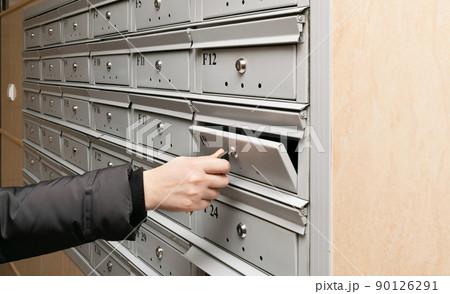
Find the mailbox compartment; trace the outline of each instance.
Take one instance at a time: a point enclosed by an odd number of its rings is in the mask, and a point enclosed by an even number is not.
[[[193,115],[188,101],[181,99],[175,99],[163,98],[152,96],[130,95],[132,103],[133,115],[132,133],[133,137],[132,141],[137,144],[145,146],[149,148],[148,152],[165,153],[182,156],[190,156],[192,147],[192,137],[189,131],[192,121]]]
[[[72,175],[72,172],[65,167],[58,163],[44,156],[42,156],[40,161],[41,167],[41,180],[45,181],[46,180],[52,180],[61,177],[65,176]]]
[[[40,47],[41,30],[40,26],[36,27],[25,30],[25,48],[28,49],[36,47]]]
[[[202,79],[202,91],[205,93],[218,93],[238,95],[253,96],[287,99],[294,100],[296,97],[296,81],[295,77],[296,63],[296,45],[288,45],[286,46],[260,47],[234,48],[226,49],[206,49],[201,51],[202,59],[201,69]]]
[[[60,156],[61,154],[61,130],[60,126],[50,122],[42,120],[40,128],[41,132],[41,139],[42,147]]]
[[[41,103],[42,112],[47,115],[53,116],[58,118],[62,118],[62,94],[60,88],[56,86],[44,85],[40,85],[41,89],[42,105]]]
[[[90,112],[89,91],[85,89],[78,88],[74,88],[62,87],[63,94],[64,110],[64,120],[70,122],[78,124],[89,128],[91,124],[90,121]]]
[[[41,27],[42,31],[41,33],[42,45],[45,46],[62,43],[61,24],[60,20],[46,24]]]
[[[117,55],[111,55],[99,56],[93,57],[92,64],[94,79],[95,83],[102,84],[124,85],[127,86],[130,84],[129,73],[129,54],[119,54]]]
[[[215,17],[232,15],[252,12],[273,9],[292,6],[297,6],[297,0],[251,0],[244,1],[240,0],[220,0],[218,1],[202,1],[203,5],[202,6],[203,15],[205,19]]]
[[[38,153],[32,148],[25,144],[24,145],[24,168],[28,171],[30,172],[34,175],[39,179],[40,179],[40,165],[39,160],[40,162],[40,157]]]
[[[62,148],[63,154],[63,158],[73,164],[86,171],[90,170],[89,167],[89,141],[86,135],[83,134],[64,127],[62,127],[62,134],[63,144]]]
[[[147,53],[135,55],[137,85],[138,87],[157,88],[173,90],[180,90],[189,91],[189,50],[183,50],[181,51],[165,52]]]
[[[76,247],[76,248],[90,263],[91,259],[91,245],[92,247],[94,243],[87,243]]]
[[[190,21],[190,0],[167,0],[163,1],[159,0],[156,1],[152,0],[142,0],[136,2],[135,9],[135,14],[136,29],[139,30],[161,26],[181,23]]]
[[[162,275],[171,276],[190,276],[190,263],[183,255],[189,249],[189,244],[173,234],[171,239],[161,234],[155,235],[153,229],[148,229],[147,225],[142,225],[137,232],[135,244],[136,245],[137,255],[140,258]]]
[[[131,159],[124,148],[118,146],[111,143],[106,142],[100,139],[90,138],[91,144],[91,169],[93,170],[107,168],[124,164],[131,162]]]
[[[309,248],[302,241],[299,245],[297,238],[305,233],[305,218],[300,215],[298,210],[290,206],[282,205],[278,202],[269,200],[246,191],[229,186],[221,191],[221,195],[217,200],[213,200],[210,206],[203,211],[197,212],[199,235],[217,244],[253,264],[274,275],[297,275],[298,268],[305,268],[307,264],[298,265],[298,259],[293,257],[293,253],[307,256]],[[299,237],[304,239],[304,235]]]
[[[106,250],[97,243],[93,243],[94,250],[93,251],[93,264],[99,274],[103,276],[129,276],[130,272],[121,264],[115,256],[116,255],[109,250]]]
[[[60,49],[62,56],[63,54],[64,77],[66,82],[90,82],[90,68],[89,49],[86,44],[80,44],[78,45],[68,46]]]
[[[23,117],[24,121],[24,138],[29,140],[35,143],[40,146],[41,144],[40,132],[40,128],[39,126],[40,122],[39,119],[32,116],[24,113]]]
[[[75,41],[89,39],[89,22],[88,1],[84,0],[80,1],[76,1],[64,6],[60,7],[59,10],[62,16],[61,25],[62,25],[63,37],[65,43]]]
[[[129,121],[129,111],[130,101],[127,93],[94,90],[90,90],[90,95],[92,103],[92,117],[95,130],[101,131],[127,140],[127,130],[130,126]]]
[[[41,112],[41,104],[40,89],[39,84],[35,83],[31,83],[25,82],[23,83],[24,95],[24,104],[27,109],[30,109],[39,112]]]
[[[117,1],[117,2],[99,7],[96,7],[90,10],[91,15],[92,29],[94,37],[110,34],[117,34],[120,32],[127,32],[130,28],[130,9],[129,5],[130,1]]]
[[[27,79],[33,79],[40,80],[41,78],[41,65],[39,53],[38,51],[28,51],[23,53],[23,60],[24,58],[23,66],[24,78]]]

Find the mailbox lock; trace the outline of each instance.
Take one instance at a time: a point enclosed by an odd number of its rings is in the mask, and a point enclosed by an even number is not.
[[[53,69],[54,65],[52,64],[49,65],[49,70],[51,71]]]
[[[76,71],[77,69],[77,64],[75,63],[74,62],[72,68],[73,66],[73,71]]]
[[[159,134],[162,134],[164,132],[165,128],[165,127],[164,123],[158,123],[157,127]]]
[[[31,64],[30,67],[31,70],[35,69],[34,68],[34,64]]]
[[[247,61],[243,58],[241,58],[236,61],[235,66],[237,71],[242,74],[245,73],[247,66]]]
[[[54,176],[53,172],[50,172],[49,177],[49,179],[53,179],[54,177]]]
[[[111,261],[108,261],[107,266],[108,271],[111,272],[112,270],[113,265]]]
[[[35,96],[31,96],[31,101],[32,103],[35,99]]]
[[[111,112],[107,112],[106,115],[108,121],[110,121],[112,118],[112,113]]]
[[[74,154],[77,152],[77,148],[75,147],[74,146],[72,150]]]
[[[107,62],[106,65],[107,70],[110,71],[112,67],[112,63],[111,62]]]
[[[246,237],[247,233],[247,229],[245,224],[241,223],[240,222],[237,226],[237,232],[240,238],[241,237],[243,240]]]
[[[32,40],[35,36],[34,32],[33,34],[32,32],[30,36],[31,38]]]
[[[161,2],[163,1],[160,0],[155,0],[154,3],[155,9],[158,10],[159,10],[161,6]]]
[[[31,127],[30,130],[30,134],[33,134],[34,130],[35,129]]]
[[[111,18],[112,14],[110,11],[107,11],[105,15],[106,19],[109,20]]]
[[[51,28],[48,29],[48,34],[51,35],[52,35],[53,31],[53,29]]]
[[[229,155],[233,158],[237,158],[238,156],[238,154],[235,147],[230,147],[229,151]]]
[[[78,24],[79,23],[75,22],[73,24],[73,30],[76,30],[78,26]]]
[[[50,100],[49,101],[49,105],[52,106],[53,106],[54,102],[54,100],[52,99]]]
[[[107,167],[113,167],[113,164],[110,160],[107,164]]]
[[[159,260],[161,260],[163,257],[163,250],[159,245],[156,250],[156,255]]]
[[[78,108],[78,106],[74,105],[72,108],[73,112],[76,113]]]
[[[31,165],[34,165],[35,161],[34,159],[31,159],[30,162]]]
[[[52,136],[49,136],[48,139],[49,142],[52,142],[53,138]]]
[[[159,71],[161,71],[163,64],[161,60],[157,60],[155,64],[155,68]]]

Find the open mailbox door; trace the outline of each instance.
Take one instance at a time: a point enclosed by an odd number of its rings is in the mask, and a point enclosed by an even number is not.
[[[272,186],[295,192],[297,189],[297,173],[284,145],[282,143],[234,133],[202,126],[191,126],[190,129],[193,135],[195,144],[194,149],[194,153],[201,155],[208,155],[214,153],[217,149],[222,148],[229,152],[229,159],[231,166],[231,172],[266,184]]]

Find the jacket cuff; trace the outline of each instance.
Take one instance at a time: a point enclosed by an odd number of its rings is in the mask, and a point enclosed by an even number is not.
[[[142,221],[146,219],[147,215],[147,212],[145,208],[144,186],[143,183],[143,168],[139,168],[138,170],[132,171],[129,177],[130,189],[131,189],[132,203],[133,210],[130,216],[130,224],[134,227],[140,225]]]

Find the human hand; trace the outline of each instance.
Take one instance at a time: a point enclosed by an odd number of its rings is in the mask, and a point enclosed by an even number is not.
[[[185,211],[183,212],[202,210],[209,206],[212,200],[217,198],[220,194],[218,188],[224,187],[228,185],[228,178],[226,175],[230,170],[230,165],[227,160],[216,158],[225,151],[221,148],[214,155],[199,157],[178,157],[159,167],[150,170],[144,171],[144,187],[145,205],[147,210],[159,209],[177,212]]]

